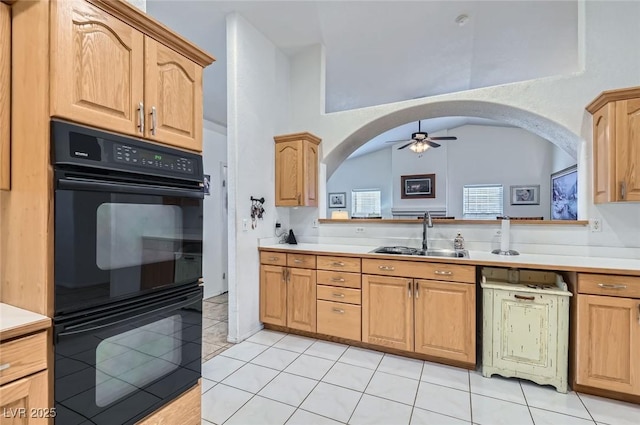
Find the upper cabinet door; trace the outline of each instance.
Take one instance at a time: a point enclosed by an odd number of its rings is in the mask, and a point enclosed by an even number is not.
[[[140,136],[144,134],[140,121],[139,106],[143,101],[144,37],[142,33],[84,1],[58,1],[53,3],[51,43],[51,115],[109,130]]]
[[[202,79],[202,67],[174,51],[146,36],[145,41],[145,101],[147,126],[146,131],[147,138],[182,148],[200,152],[202,148],[203,114]]]
[[[304,189],[304,196],[303,205],[308,206],[318,206],[318,145],[305,141],[303,149],[304,155],[304,165],[305,171],[303,187]]]
[[[4,3],[0,3],[0,189],[8,190],[10,187],[10,112],[11,66],[11,18],[10,7]]]
[[[295,206],[302,205],[303,169],[303,157],[302,153],[303,145],[301,140],[276,143],[276,151],[275,155],[276,161],[275,169],[276,173],[275,183],[276,201],[276,206]]]
[[[608,103],[593,114],[593,144],[594,166],[594,203],[603,203],[615,201],[616,189],[614,172],[615,168],[615,103]]]
[[[616,168],[619,194],[622,201],[640,201],[640,99],[636,98],[616,102],[616,142],[616,152],[617,164]]]

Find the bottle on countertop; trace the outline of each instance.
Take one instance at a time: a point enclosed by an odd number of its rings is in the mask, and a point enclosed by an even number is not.
[[[462,233],[457,233],[457,235],[454,239],[454,249],[457,250],[463,250],[464,248],[464,239],[461,234]]]

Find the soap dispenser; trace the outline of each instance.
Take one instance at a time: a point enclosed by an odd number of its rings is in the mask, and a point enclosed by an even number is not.
[[[461,233],[458,232],[456,237],[454,239],[454,249],[457,250],[463,250],[464,248],[464,239],[461,234]]]

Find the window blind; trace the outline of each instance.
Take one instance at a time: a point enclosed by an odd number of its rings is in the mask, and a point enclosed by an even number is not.
[[[351,217],[381,216],[381,191],[378,189],[354,189],[351,193]]]
[[[489,184],[485,185],[465,185],[463,188],[463,218],[470,219],[477,219],[495,218],[503,215],[503,186],[498,184]]]

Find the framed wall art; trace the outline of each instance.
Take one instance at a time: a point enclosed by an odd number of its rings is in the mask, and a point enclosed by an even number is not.
[[[422,174],[420,175],[411,175],[401,176],[401,198],[404,199],[435,198],[435,182],[436,174]]]

